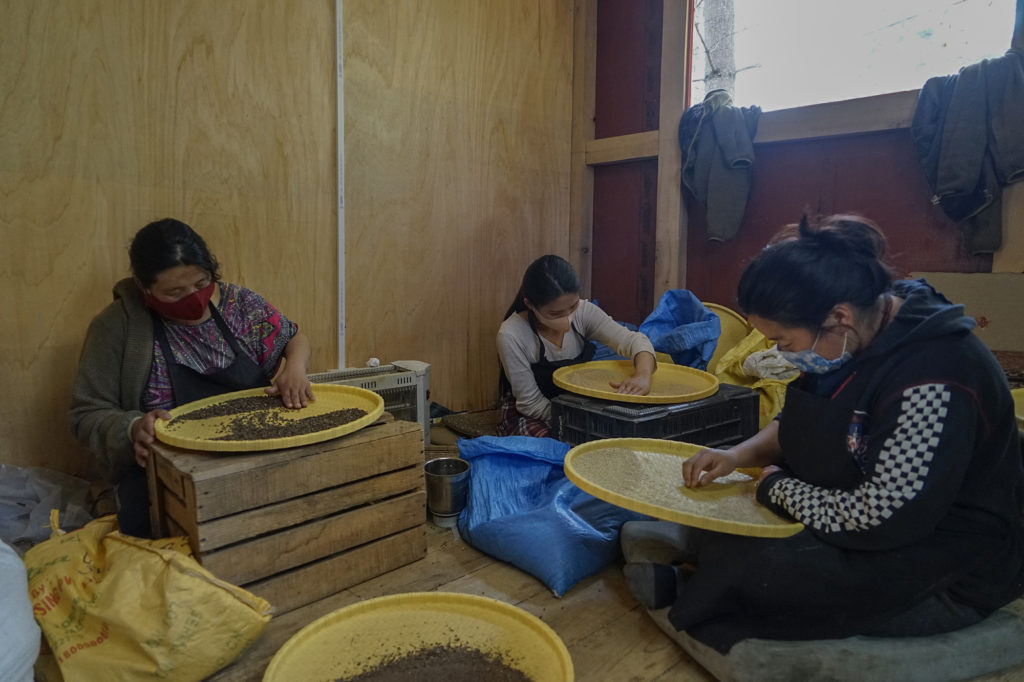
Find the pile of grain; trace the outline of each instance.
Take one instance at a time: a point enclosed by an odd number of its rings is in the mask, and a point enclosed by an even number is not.
[[[572,460],[573,469],[582,479],[620,496],[665,509],[715,520],[751,524],[778,524],[786,522],[754,501],[756,481],[745,473],[735,471],[698,489],[690,489],[684,486],[681,466],[685,458],[667,453],[642,451],[621,447],[608,447],[584,452]]]
[[[168,431],[181,430],[191,423],[211,419],[222,419],[216,426],[217,436],[209,439],[222,441],[265,440],[311,434],[346,424],[367,415],[363,409],[349,408],[301,417],[295,417],[303,411],[285,407],[280,398],[275,396],[250,396],[219,402],[175,417],[167,426]]]

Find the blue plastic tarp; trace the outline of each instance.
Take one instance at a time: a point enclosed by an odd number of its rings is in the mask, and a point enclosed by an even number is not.
[[[620,557],[619,530],[624,522],[646,517],[595,498],[577,487],[564,476],[563,462],[570,445],[548,438],[484,436],[458,441],[460,456],[471,463],[468,502],[458,519],[458,530],[463,539],[477,549],[526,571],[540,580],[559,597],[580,580],[597,572]]]
[[[639,327],[640,331],[649,337],[656,351],[668,353],[676,364],[705,369],[715,350],[721,331],[721,324],[717,314],[706,308],[696,296],[688,290],[678,289],[664,292],[655,308]]]
[[[721,325],[718,315],[709,309],[690,291],[680,289],[666,291],[655,308],[645,319],[639,327],[625,322],[618,323],[633,331],[638,329],[650,339],[656,351],[669,354],[675,364],[705,369],[715,350],[721,330]],[[617,354],[614,349],[595,341],[597,349],[593,360],[627,359]]]

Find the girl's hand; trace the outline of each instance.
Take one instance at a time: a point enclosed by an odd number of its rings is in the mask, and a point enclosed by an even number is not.
[[[171,420],[171,415],[167,410],[159,409],[148,412],[132,424],[131,433],[135,458],[138,465],[143,468],[147,466],[150,456],[150,449],[155,439],[155,419]]]
[[[634,395],[646,395],[650,392],[651,384],[651,376],[638,373],[620,382],[609,382],[610,387],[616,389],[616,393]]]
[[[648,395],[651,389],[652,376],[657,367],[655,356],[646,351],[641,351],[633,358],[634,372],[632,376],[620,382],[609,382],[609,384],[617,393],[633,395]]]

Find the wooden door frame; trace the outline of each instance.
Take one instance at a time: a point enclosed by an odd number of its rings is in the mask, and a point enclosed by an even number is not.
[[[596,74],[597,0],[574,0],[573,97],[569,225],[573,264],[579,274],[585,296],[589,296],[592,282],[593,210],[594,166],[656,158],[658,163],[657,203],[653,300],[657,301],[666,290],[685,287],[687,218],[681,194],[681,170],[682,154],[678,144],[678,123],[686,107],[689,77],[690,0],[663,0],[663,15],[659,123],[658,130],[599,139],[594,138]]]

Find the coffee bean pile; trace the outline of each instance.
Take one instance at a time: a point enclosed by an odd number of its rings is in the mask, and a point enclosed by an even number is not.
[[[242,440],[265,440],[310,434],[346,424],[367,415],[363,409],[347,408],[296,419],[281,416],[296,411],[285,407],[279,397],[265,395],[237,398],[213,404],[176,417],[170,423],[168,428],[173,429],[190,422],[220,417],[233,417],[219,426],[221,435],[210,439],[223,441]]]
[[[388,659],[375,667],[351,677],[339,678],[337,682],[406,682],[411,679],[422,680],[443,680],[447,682],[478,682],[482,680],[489,682],[531,682],[531,678],[504,663],[495,655],[482,652],[476,649],[454,645],[437,645],[404,656]]]
[[[267,395],[238,398],[213,404],[174,418],[174,422],[188,422],[252,412],[263,412],[277,408],[284,408],[283,403],[279,397]]]
[[[283,419],[277,410],[241,414],[222,426],[225,433],[211,440],[258,440],[282,438],[309,434],[340,426],[356,420],[366,415],[364,410],[356,408],[346,408],[313,416],[296,419]]]

